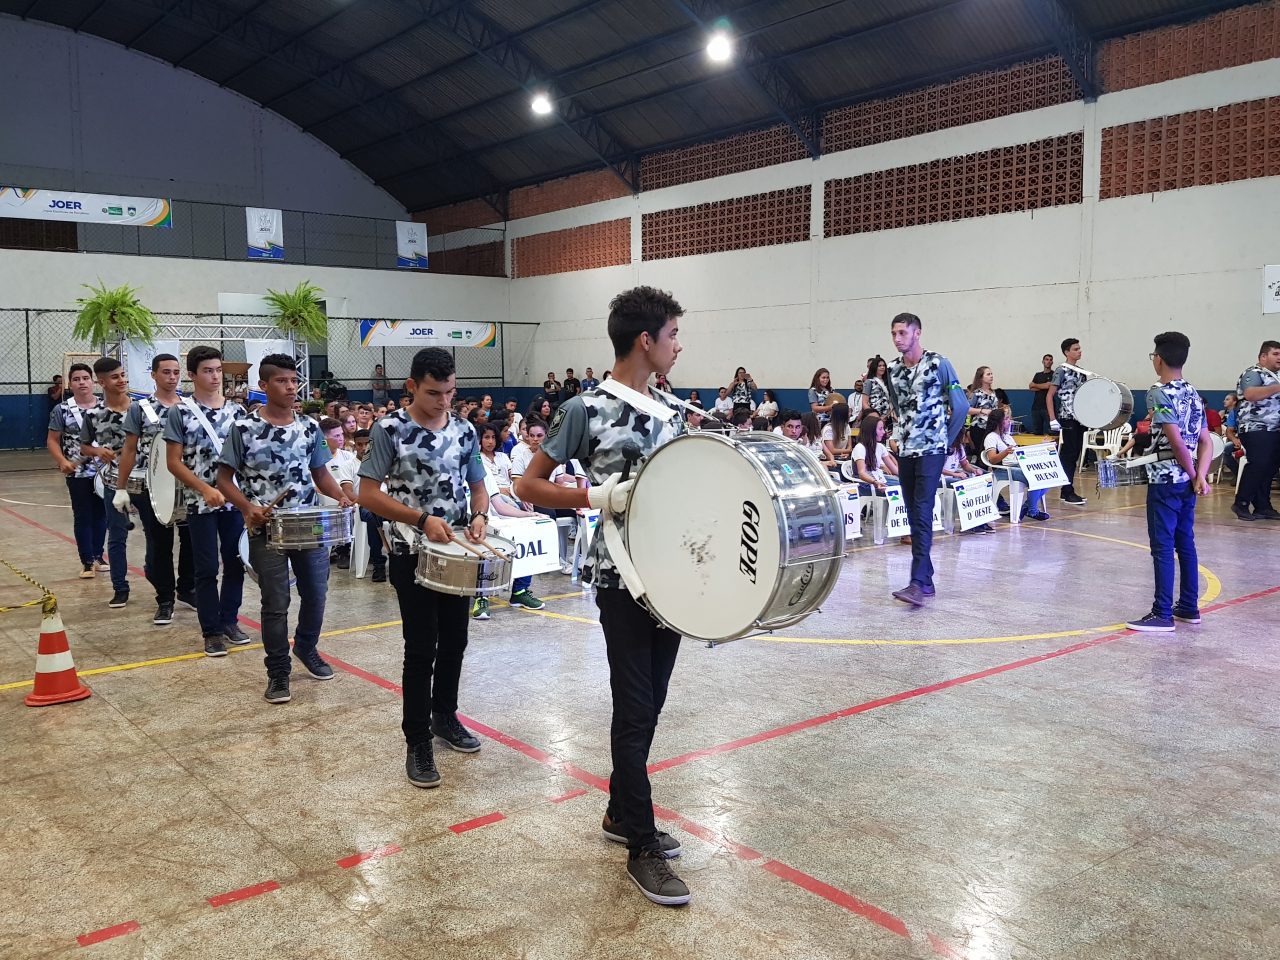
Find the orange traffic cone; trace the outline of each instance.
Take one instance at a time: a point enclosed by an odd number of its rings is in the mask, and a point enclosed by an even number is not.
[[[33,692],[24,699],[27,706],[44,706],[80,700],[91,696],[91,690],[80,683],[70,650],[67,635],[55,603],[50,602],[45,608],[41,627]]]

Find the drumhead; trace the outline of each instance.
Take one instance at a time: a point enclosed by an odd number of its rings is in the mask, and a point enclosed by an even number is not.
[[[771,605],[784,560],[783,522],[775,490],[800,494],[809,486],[815,493],[828,492],[816,474],[816,461],[796,444],[768,434],[745,434],[736,439],[698,432],[674,439],[651,455],[637,475],[625,521],[624,537],[632,560],[644,584],[648,605],[661,619],[685,636],[706,640],[729,639],[751,631]],[[709,495],[697,492],[707,478],[715,478]],[[767,451],[769,462],[767,472],[759,455]]]
[[[1212,459],[1216,460],[1224,454],[1226,447],[1226,442],[1222,436],[1211,432],[1209,436],[1212,454]]]
[[[169,471],[165,457],[158,455],[153,442],[153,451],[148,460],[146,471],[146,480],[147,492],[156,518],[163,524],[170,524],[178,513],[177,486],[176,478]],[[162,447],[158,453],[165,453],[167,448]]]
[[[1131,391],[1126,385],[1101,377],[1095,377],[1078,386],[1074,398],[1074,416],[1078,422],[1091,429],[1111,429],[1128,421],[1133,411],[1133,399]]]
[[[474,549],[488,555],[487,547],[492,550],[513,557],[516,551],[516,546],[514,542],[505,537],[490,534],[484,538],[484,546],[466,541],[466,545],[454,542],[442,543],[433,542],[422,538],[422,551],[445,556],[462,558],[475,557]],[[459,531],[459,538],[465,536]]]

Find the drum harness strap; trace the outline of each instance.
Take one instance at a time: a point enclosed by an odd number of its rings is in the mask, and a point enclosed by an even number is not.
[[[218,435],[201,409],[192,396],[183,398],[183,403],[197,419],[213,444],[215,451],[215,455],[220,455],[224,440]]]

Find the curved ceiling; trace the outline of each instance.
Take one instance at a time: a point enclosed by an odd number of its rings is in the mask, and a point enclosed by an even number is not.
[[[819,110],[917,87],[981,69],[1057,52],[1067,60],[1083,90],[1095,92],[1090,49],[1100,39],[1242,5],[1240,0],[535,0],[98,0],[0,0],[0,12],[99,36],[193,72],[273,110],[335,149],[411,210],[482,196],[588,169],[608,167],[634,186],[638,155],[768,124],[789,122],[814,151],[811,120]],[[716,66],[704,54],[707,35],[718,24],[728,28],[737,48],[732,64]],[[535,116],[528,107],[534,92],[548,92],[557,107],[550,116]]]

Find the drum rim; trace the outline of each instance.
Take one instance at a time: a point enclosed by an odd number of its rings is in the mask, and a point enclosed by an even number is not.
[[[165,526],[172,526],[176,524],[184,512],[185,498],[182,487],[177,478],[168,468],[167,461],[152,455],[148,459],[144,474],[145,494],[151,502],[152,510],[158,522]],[[157,508],[153,494],[155,487],[153,472],[157,474],[161,471],[171,479],[174,491],[173,504],[167,517]],[[151,448],[154,454],[154,440]]]

